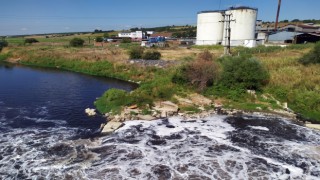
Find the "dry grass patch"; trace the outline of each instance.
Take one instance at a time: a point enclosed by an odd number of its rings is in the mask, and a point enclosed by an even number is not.
[[[176,48],[168,49],[160,49],[159,52],[161,53],[162,57],[161,59],[168,60],[182,60],[186,57],[190,57],[194,58],[199,54],[203,52],[204,51],[200,49],[190,48],[192,49],[182,48],[174,47]],[[209,52],[213,54],[215,58],[216,57],[219,57],[223,52],[219,50],[210,50]]]

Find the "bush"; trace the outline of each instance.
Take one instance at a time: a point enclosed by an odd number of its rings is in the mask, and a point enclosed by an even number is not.
[[[179,84],[184,84],[186,83],[191,85],[195,87],[200,91],[204,90],[207,87],[213,85],[214,81],[218,79],[219,73],[219,66],[213,59],[212,54],[208,51],[203,51],[205,52],[199,54],[197,60],[190,63],[181,67],[181,68],[176,71],[172,78],[172,82]]]
[[[146,60],[159,60],[161,57],[161,53],[157,51],[153,50],[154,51],[148,51],[144,53],[142,58]]]
[[[309,53],[305,55],[300,59],[299,58],[299,62],[303,64],[304,65],[313,64],[320,63],[320,42],[318,42],[314,47],[314,49]]]
[[[27,38],[27,40],[26,38],[24,42],[30,44],[34,43],[39,42],[37,39],[33,38]]]
[[[132,47],[129,52],[130,59],[141,59],[143,55],[144,49],[141,47]]]
[[[83,46],[84,42],[84,40],[80,38],[74,38],[70,40],[70,46],[73,47],[79,47]]]
[[[98,42],[103,42],[103,38],[100,36],[98,37],[96,37],[95,41]]]
[[[8,42],[4,40],[0,40],[0,53],[2,51],[3,47],[7,47],[8,46]]]
[[[99,112],[103,113],[112,112],[116,114],[120,112],[121,111],[121,107],[126,105],[130,104],[130,98],[128,98],[128,94],[126,91],[112,88],[105,92],[102,97],[100,97],[96,102],[95,100],[95,104]]]
[[[123,38],[121,42],[122,43],[131,43],[132,42],[131,38]]]
[[[238,88],[256,90],[261,90],[261,88],[269,82],[269,74],[265,67],[256,59],[243,56],[239,56],[241,57],[230,57],[224,58],[222,59],[223,71],[221,75],[221,79],[220,82],[223,86],[225,86],[229,88]]]

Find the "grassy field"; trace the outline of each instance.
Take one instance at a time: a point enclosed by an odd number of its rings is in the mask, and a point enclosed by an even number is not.
[[[141,85],[130,98],[132,103],[139,103],[144,100],[149,102],[152,99],[171,99],[175,93],[181,95],[196,91],[192,88],[178,85],[172,83],[171,79],[177,68],[161,69],[153,67],[141,67],[128,64],[128,50],[134,46],[139,46],[139,43],[114,43],[106,44],[102,47],[95,47],[92,41],[88,44],[88,37],[93,38],[102,34],[77,35],[61,37],[33,37],[39,40],[39,43],[28,45],[23,45],[24,38],[7,38],[10,47],[3,48],[0,60],[9,57],[12,61],[19,60],[22,64],[58,68],[95,75],[113,77],[126,80],[142,81]],[[287,102],[289,107],[296,112],[301,113],[304,117],[314,119],[320,121],[320,65],[311,65],[305,66],[300,64],[297,60],[312,49],[313,45],[293,45],[285,48],[277,47],[259,47],[250,49],[246,48],[233,48],[232,51],[234,55],[244,55],[253,56],[260,60],[263,65],[267,68],[270,74],[270,79],[268,85],[264,87],[262,92],[257,92],[257,98],[253,98],[248,95],[236,90],[217,90],[212,98],[215,100],[219,99],[228,107],[254,111],[258,110],[267,111],[271,108],[279,108],[275,100],[266,100],[260,97],[267,95],[274,97],[282,103]],[[216,59],[222,55],[223,51],[223,46],[193,46],[190,48],[181,48],[175,45],[171,44],[169,48],[161,48],[157,49],[162,55],[161,59],[173,61],[191,62],[195,60],[198,54],[208,49]],[[86,42],[85,46],[81,48],[73,48],[68,46],[69,40],[75,36],[83,38]]]

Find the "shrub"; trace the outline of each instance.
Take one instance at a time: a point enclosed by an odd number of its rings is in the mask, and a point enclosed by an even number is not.
[[[0,40],[0,53],[2,51],[3,47],[7,47],[8,46],[8,42],[4,40]]]
[[[158,77],[151,81],[146,82],[142,84],[141,85],[138,91],[140,91],[140,93],[150,97],[154,99],[168,100],[169,99],[173,96],[175,91],[175,87],[173,83],[171,82],[171,78],[166,76],[158,76]]]
[[[183,84],[188,84],[189,81],[188,80],[186,73],[187,69],[189,65],[188,63],[188,65],[184,65],[177,69],[176,70],[172,77],[172,80],[171,81],[176,84],[185,85]]]
[[[131,43],[132,42],[131,38],[123,38],[121,42],[122,43]]]
[[[126,105],[130,104],[130,98],[128,98],[128,94],[126,91],[112,88],[105,92],[102,97],[100,97],[96,102],[95,100],[95,104],[100,113],[105,113],[109,112],[118,113],[121,111],[121,107]]]
[[[211,53],[207,50],[203,51],[202,53],[198,54],[197,60],[199,61],[203,60],[204,61],[212,61],[213,59],[213,57]]]
[[[84,42],[84,40],[80,38],[74,38],[72,39],[71,39],[69,43],[71,47],[79,47],[83,46]]]
[[[299,58],[299,62],[303,64],[304,65],[313,64],[320,63],[320,42],[318,42],[314,47],[314,49],[309,53],[305,55],[300,59]]]
[[[27,38],[27,40],[26,38],[24,42],[30,44],[34,43],[39,42],[37,39],[33,38]]]
[[[184,84],[186,83],[191,85],[195,87],[200,91],[204,90],[207,87],[213,85],[214,81],[218,79],[219,73],[219,66],[213,59],[213,58],[212,54],[208,51],[204,51],[204,52],[199,54],[196,60],[188,64],[183,66],[179,69],[175,73],[172,78],[172,82],[179,84]]]
[[[96,37],[95,41],[98,42],[103,42],[103,38],[101,36],[97,36],[99,37]]]
[[[265,67],[256,59],[243,56],[239,56],[241,57],[230,57],[224,58],[222,59],[223,71],[221,75],[221,78],[220,83],[225,86],[229,88],[239,88],[257,90],[261,90],[262,87],[268,83],[269,79],[269,74]]]
[[[146,60],[159,60],[161,57],[161,53],[157,51],[153,50],[154,51],[148,51],[143,54],[142,58]]]
[[[129,51],[130,60],[131,59],[141,59],[143,55],[144,49],[141,47],[132,47]]]

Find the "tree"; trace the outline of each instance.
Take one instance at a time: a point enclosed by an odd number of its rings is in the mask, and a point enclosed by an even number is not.
[[[298,19],[294,19],[290,22],[300,22],[300,20]]]
[[[73,47],[82,47],[84,43],[84,40],[80,38],[74,38],[70,40],[70,46]]]
[[[101,33],[102,31],[103,30],[96,29],[95,28],[94,33]]]

